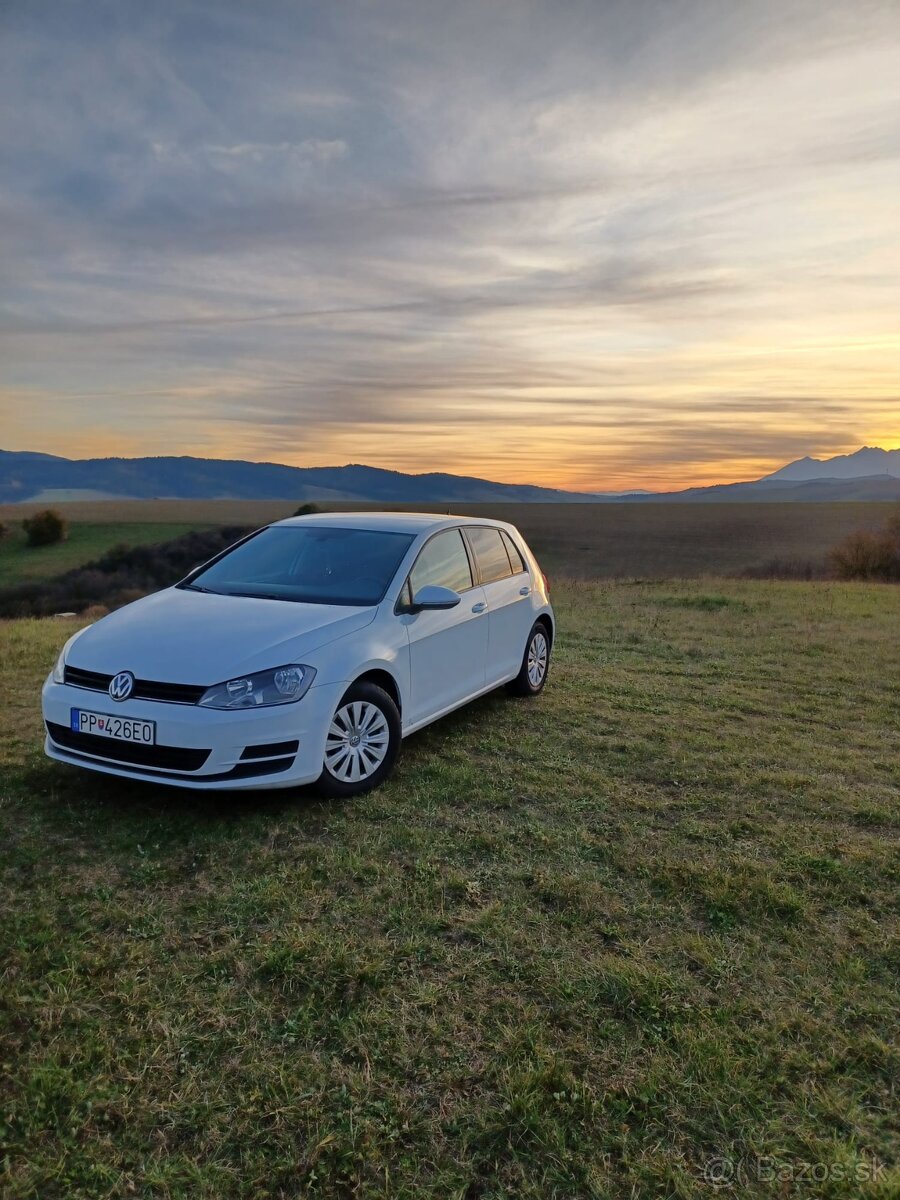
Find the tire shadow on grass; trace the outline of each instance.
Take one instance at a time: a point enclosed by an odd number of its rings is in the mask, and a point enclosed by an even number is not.
[[[245,832],[250,839],[266,836],[269,825],[288,817],[316,823],[338,803],[319,797],[311,787],[245,791],[199,790],[104,774],[34,757],[16,774],[15,789],[47,816],[78,828],[83,838],[85,825],[91,825],[106,838],[131,837],[137,828],[145,832],[157,829],[166,840],[187,842],[207,836],[218,836],[230,826]]]

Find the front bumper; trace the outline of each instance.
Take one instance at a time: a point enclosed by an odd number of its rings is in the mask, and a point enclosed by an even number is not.
[[[222,711],[183,704],[144,700],[114,701],[104,692],[54,682],[50,677],[42,689],[42,708],[47,731],[45,753],[54,760],[122,777],[196,789],[237,790],[294,787],[317,780],[322,770],[326,735],[334,713],[348,683],[314,685],[298,703],[251,710]],[[125,718],[151,720],[156,723],[156,746],[137,761],[125,761],[115,756],[132,757],[134,752],[109,740],[70,734],[72,708]],[[194,769],[185,769],[198,761],[202,763]]]

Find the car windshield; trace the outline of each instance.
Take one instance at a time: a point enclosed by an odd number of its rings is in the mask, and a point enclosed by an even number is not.
[[[221,594],[310,603],[367,606],[379,603],[413,539],[410,534],[330,526],[285,526],[266,527],[179,586]]]

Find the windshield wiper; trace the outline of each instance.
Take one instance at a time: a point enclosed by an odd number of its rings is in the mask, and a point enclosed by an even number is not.
[[[180,585],[182,588],[204,593],[211,594],[221,595],[222,593],[217,592],[212,589],[197,584],[189,583],[185,583]]]
[[[250,598],[272,600],[291,600],[292,597],[277,595],[270,593],[257,593],[240,591],[236,592],[222,593],[226,595],[239,598]]]

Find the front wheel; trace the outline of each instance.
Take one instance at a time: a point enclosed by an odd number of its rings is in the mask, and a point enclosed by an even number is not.
[[[537,621],[531,629],[519,673],[509,685],[509,690],[514,694],[522,696],[534,696],[540,693],[545,685],[549,668],[551,644],[548,628],[543,621]]]
[[[327,734],[322,772],[315,786],[321,792],[332,797],[350,797],[374,789],[390,774],[398,753],[401,737],[400,715],[395,703],[388,693],[373,683],[364,681],[352,685],[341,700],[333,717]]]

